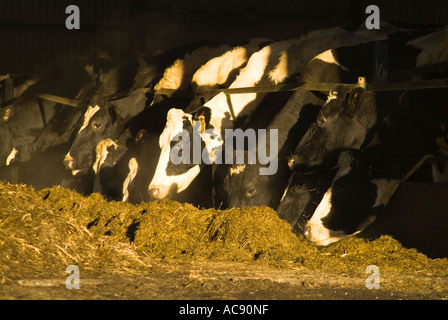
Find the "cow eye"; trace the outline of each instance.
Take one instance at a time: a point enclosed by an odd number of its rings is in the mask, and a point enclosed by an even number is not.
[[[320,126],[324,126],[327,122],[327,118],[323,115],[321,115],[317,120],[317,125]]]
[[[245,192],[247,193],[245,194],[247,198],[252,198],[257,192],[257,188],[255,187],[253,187],[249,189]]]
[[[92,122],[92,126],[91,124],[93,130],[97,130],[96,131],[101,129],[102,125],[100,122],[96,121]]]

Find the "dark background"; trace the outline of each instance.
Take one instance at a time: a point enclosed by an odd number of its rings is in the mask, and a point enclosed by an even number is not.
[[[69,62],[73,58],[99,50],[106,50],[119,53],[162,50],[187,43],[207,40],[232,44],[254,37],[267,37],[273,39],[283,39],[297,37],[311,30],[329,26],[358,27],[367,17],[365,10],[368,5],[375,4],[379,6],[382,20],[404,25],[421,27],[448,25],[448,2],[444,0],[399,0],[393,1],[333,0],[155,0],[0,0],[0,74],[37,73],[49,71],[56,65]],[[81,30],[66,30],[65,21],[68,16],[65,12],[66,7],[72,3],[80,8]]]

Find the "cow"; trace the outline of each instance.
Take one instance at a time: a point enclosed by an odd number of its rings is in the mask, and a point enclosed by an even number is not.
[[[316,119],[316,123],[312,125],[307,133],[288,162],[289,166],[295,172],[289,188],[285,192],[282,202],[276,211],[296,228],[295,224],[300,220],[299,229],[303,230],[304,224],[311,216],[320,201],[316,198],[309,204],[302,217],[300,211],[293,213],[287,209],[289,203],[300,203],[303,199],[298,199],[294,191],[297,185],[307,187],[300,190],[303,193],[323,196],[334,172],[340,151],[348,149],[359,149],[368,144],[380,123],[390,109],[390,101],[399,101],[404,92],[400,91],[369,93],[361,87],[352,91],[340,86],[335,88],[328,98],[328,102]],[[417,65],[431,62],[427,57],[431,55],[434,46],[440,51],[440,47],[436,45],[434,36],[428,36],[432,41],[427,41],[428,35],[409,42],[409,36],[402,38],[393,41],[392,46],[395,50],[391,57],[400,61],[395,63],[395,70]],[[433,177],[444,175],[438,172],[433,164]],[[308,180],[314,175],[321,176],[319,183],[314,179]],[[403,52],[408,53],[407,58],[403,58]],[[302,179],[306,179],[307,183],[303,183]],[[442,74],[435,74],[436,77]]]
[[[362,86],[351,90],[343,86],[337,86],[330,93],[321,113],[316,118],[316,122],[309,129],[290,158],[289,165],[292,170],[312,170],[317,167],[330,163],[334,164],[340,151],[346,149],[359,149],[362,145],[367,143],[375,130],[375,125],[385,117],[389,110],[384,107],[388,101],[399,99],[401,91],[380,92],[366,91]],[[423,43],[429,43],[420,39],[408,40],[415,37],[413,34],[405,35],[399,33],[392,36],[389,44],[391,53],[390,58],[391,71],[399,71],[403,69],[411,69],[417,65],[421,66],[423,62],[430,63],[429,56],[435,45],[433,40],[428,47],[422,49]],[[363,45],[331,50],[332,55],[337,58],[338,62],[350,71],[362,75],[371,74],[367,71],[373,68],[373,48],[369,48],[372,44]],[[435,33],[440,37],[446,33]],[[373,80],[368,78],[367,83]],[[428,39],[425,35],[422,39]]]
[[[102,88],[88,104],[88,108],[84,115],[84,121],[69,151],[64,159],[65,166],[71,171],[73,175],[84,174],[91,171],[94,160],[96,146],[101,141],[107,139],[116,140],[126,127],[129,121],[143,111],[146,107],[155,106],[158,102],[163,101],[165,95],[155,95],[151,92],[138,91],[135,83],[142,85],[142,74],[151,70],[140,63],[125,64],[109,69],[103,78],[104,84]],[[192,52],[184,54],[183,58],[176,59],[169,67],[164,70],[161,78],[154,77],[159,81],[154,84],[145,84],[152,89],[157,90],[163,89],[180,90],[185,89],[194,73],[205,61],[229,48],[226,44],[217,46],[204,46],[196,49]],[[191,98],[187,96],[182,103],[187,105]],[[117,97],[112,96],[124,92],[125,96]],[[153,77],[145,75],[143,79],[153,79]],[[171,52],[168,57],[172,57]],[[139,74],[135,73],[139,70]]]
[[[91,85],[92,79],[83,65],[76,61],[68,66],[59,66],[47,74],[28,77],[17,87],[16,94],[22,93],[20,97],[15,97],[11,104],[8,104],[1,109],[0,125],[5,133],[0,143],[1,156],[0,161],[0,167],[8,165],[15,161],[26,161],[30,159],[32,153],[37,150],[67,142],[69,138],[72,127],[68,128],[66,124],[72,120],[68,119],[80,112],[76,109],[59,105],[51,101],[38,102],[37,95],[44,93],[62,96],[73,99],[83,99],[89,94]],[[50,135],[43,132],[45,128],[59,121],[59,128],[52,128],[55,134]]]
[[[168,110],[174,105],[182,106],[172,98],[159,102],[143,112],[133,120],[129,127],[132,128],[133,133],[124,133],[128,136],[126,145],[122,141],[118,141],[118,150],[111,150],[112,156],[116,158],[120,150],[127,150],[120,156],[121,160],[109,161],[109,156],[99,173],[101,177],[103,191],[114,189],[116,197],[123,187],[122,200],[132,202],[149,201],[148,195],[148,185],[154,173],[160,151],[158,140],[163,129]],[[260,43],[267,40],[261,39],[254,39],[247,44],[238,46],[217,57],[212,58],[198,69],[193,75],[191,85],[196,91],[224,86],[234,78],[237,70],[246,63],[247,59],[246,55],[250,55]],[[197,109],[200,105],[200,99],[193,99],[186,109]],[[116,171],[114,183],[111,178],[106,180],[105,176],[111,176]],[[186,199],[186,195],[178,195],[177,200]],[[198,196],[194,196],[190,202],[197,203]],[[201,194],[208,193],[202,188]]]
[[[317,115],[318,111],[325,102],[321,97],[304,90],[299,90],[293,95],[275,118],[267,127],[267,132],[273,129],[278,130],[279,168],[275,174],[267,176],[259,175],[259,168],[264,165],[258,164],[247,164],[219,165],[215,175],[215,188],[217,196],[217,204],[221,207],[226,207],[226,200],[231,207],[264,205],[276,208],[287,184],[290,174],[285,160],[295,148],[297,144]],[[367,35],[364,30],[352,33],[340,28],[331,28],[312,32],[301,39],[300,45],[296,44],[282,54],[279,64],[286,68],[284,60],[287,56],[289,64],[295,65],[300,74],[300,82],[305,83],[336,83],[341,81],[340,75],[342,67],[336,62],[330,51],[326,51],[314,57],[311,55],[323,50],[382,39],[385,35],[381,34]],[[279,99],[276,104],[282,103]],[[277,74],[279,69],[275,68]]]
[[[3,109],[0,124],[2,135],[0,142],[1,158],[0,178],[13,183],[26,183],[40,189],[62,183],[66,177],[61,168],[61,152],[67,152],[67,148],[77,127],[79,119],[82,113],[81,109],[62,105],[51,101],[45,100],[38,102],[37,95],[43,93],[56,95],[81,100],[88,99],[89,94],[93,91],[96,81],[88,71],[88,67],[79,60],[75,60],[67,66],[63,64],[47,74],[39,75],[29,81],[23,81],[22,90],[27,87],[22,96],[18,97]],[[70,183],[77,191],[81,184]]]
[[[368,145],[360,150],[351,150],[340,153],[338,160],[338,170],[329,189],[324,195],[311,218],[307,223],[304,230],[304,234],[307,239],[320,246],[325,246],[350,236],[360,233],[375,220],[388,203],[400,184],[413,174],[417,168],[421,166],[428,156],[446,155],[448,150],[446,141],[447,135],[448,111],[443,103],[448,97],[448,89],[428,89],[408,91],[400,99],[388,101],[391,111],[381,124]]]
[[[276,210],[279,216],[290,223],[297,232],[303,234],[303,228],[312,215],[323,196],[330,186],[337,169],[337,158],[340,150],[351,148],[358,149],[369,142],[378,124],[388,112],[387,102],[399,98],[402,92],[382,92],[375,95],[364,90],[362,86],[352,91],[344,86],[337,86],[329,93],[326,104],[316,118],[316,123],[312,125],[287,163],[294,172],[290,179],[281,201]],[[408,42],[413,45],[406,48],[406,44],[414,34],[401,31],[397,33],[393,28],[390,37],[392,42],[391,46],[395,50],[390,52],[391,60],[396,71],[415,65],[415,59],[422,55],[426,56],[431,49],[427,42],[419,41],[419,45]],[[355,55],[357,60],[361,55],[362,49],[365,45],[350,47],[329,51],[339,58],[347,62],[341,63],[344,67],[351,66],[355,73],[349,78],[343,75],[351,69],[343,70],[342,76],[346,79],[354,79],[356,74],[360,75],[357,67],[351,63],[349,57]],[[363,51],[371,59],[371,48]],[[403,52],[407,52],[409,56],[403,57]],[[371,66],[370,61],[366,61],[367,65]],[[430,44],[434,45],[434,39],[433,40]],[[364,103],[362,109],[359,107]],[[297,210],[293,210],[295,205]]]
[[[156,171],[149,187],[150,194],[154,197],[161,199],[183,191],[188,187],[205,166],[213,163],[219,153],[214,151],[222,146],[222,134],[224,130],[234,128],[234,119],[250,116],[266,95],[266,93],[256,93],[230,94],[220,93],[207,102],[200,108],[191,113],[178,109],[173,109],[168,112],[166,126],[160,137],[161,155],[159,159]],[[252,54],[244,67],[229,88],[236,88],[253,86],[274,83],[270,76],[278,63],[280,54],[299,40],[293,39],[273,43],[265,46],[260,50]],[[182,151],[177,149],[181,145],[172,139],[182,142],[179,135],[184,133],[192,138],[187,144],[192,146],[189,150],[193,150],[193,138],[199,137],[196,142],[201,149],[200,153],[204,155],[207,160],[196,163],[172,163],[170,153]],[[283,79],[287,78],[286,74]]]
[[[213,179],[214,189],[214,198],[215,206],[222,209],[232,207],[257,206],[264,205],[276,208],[286,186],[291,173],[287,165],[287,159],[297,142],[314,120],[318,111],[323,104],[322,100],[309,91],[297,90],[270,123],[266,127],[266,146],[258,145],[257,152],[262,152],[268,156],[277,163],[277,170],[271,174],[261,175],[259,169],[271,167],[271,163],[265,164],[258,162],[254,164],[249,163],[248,150],[245,150],[244,163],[237,163],[236,156],[238,151],[234,151],[234,161],[230,164],[220,164],[215,166]],[[271,139],[272,130],[276,130],[277,139]],[[271,140],[277,144],[274,148],[270,146]],[[276,103],[281,103],[281,99],[276,99]],[[261,117],[265,114],[260,112]],[[258,139],[262,138],[258,134]],[[249,125],[254,124],[250,121]]]
[[[289,178],[287,187],[285,188],[279,204],[275,209],[279,217],[289,223],[296,234],[300,235],[304,235],[304,226],[310,219],[325,193],[330,187],[338,168],[331,168],[326,170],[318,170],[309,174],[297,175],[293,172]]]

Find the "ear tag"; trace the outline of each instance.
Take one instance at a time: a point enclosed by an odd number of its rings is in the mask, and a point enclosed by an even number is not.
[[[206,128],[205,118],[204,115],[200,115],[199,117],[198,115],[198,119],[200,122],[200,126],[201,134],[203,134],[205,132]]]

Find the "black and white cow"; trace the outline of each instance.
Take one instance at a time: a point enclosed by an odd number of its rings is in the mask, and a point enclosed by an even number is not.
[[[220,164],[215,166],[213,179],[214,187],[214,197],[215,205],[220,208],[266,205],[276,209],[291,174],[287,164],[288,157],[294,149],[297,142],[314,120],[318,111],[323,104],[322,100],[309,91],[298,90],[289,100],[269,124],[264,127],[266,131],[266,145],[258,145],[256,152],[261,153],[271,160],[267,163],[249,163],[248,149],[244,154],[244,163],[238,163],[236,156],[238,151],[234,150],[234,159],[233,164]],[[261,174],[261,168],[265,168],[266,172],[270,168],[274,169],[268,174]],[[277,98],[276,103],[282,103],[281,99]],[[270,137],[274,133],[277,139]],[[256,138],[261,139],[259,133]],[[254,123],[249,122],[250,127]],[[272,142],[276,144],[271,146]]]
[[[118,141],[117,147],[112,148],[110,157],[121,158],[110,162],[109,156],[98,172],[101,177],[103,191],[115,189],[115,194],[120,191],[123,201],[137,202],[148,201],[148,185],[152,178],[160,154],[159,137],[164,127],[168,110],[175,106],[193,110],[200,107],[200,99],[184,100],[189,103],[187,108],[185,102],[180,101],[175,94],[166,99],[155,103],[132,120],[128,127],[129,131],[123,133],[127,138],[122,141]],[[193,74],[190,85],[197,90],[208,89],[223,86],[234,79],[236,71],[247,61],[246,55],[250,55],[263,39],[252,40],[249,44],[236,47],[217,57],[213,57],[203,65]],[[158,86],[163,86],[163,83],[168,83],[174,72],[167,69],[163,81],[159,82]],[[115,170],[117,174],[111,187],[111,183],[106,182],[105,176],[110,175]],[[180,82],[175,79],[171,79],[173,83]],[[195,59],[196,64],[203,60]],[[125,150],[121,155],[119,150]],[[188,84],[182,84],[184,88]],[[172,65],[177,66],[180,62]]]
[[[164,198],[183,191],[188,187],[205,166],[214,162],[219,153],[214,151],[222,147],[224,130],[234,128],[234,120],[240,117],[251,115],[264,99],[267,93],[256,93],[230,94],[220,93],[214,97],[193,113],[188,113],[178,109],[173,109],[169,111],[165,128],[160,137],[161,154],[154,177],[149,187],[151,195],[156,198]],[[295,39],[277,42],[267,45],[251,55],[246,65],[240,72],[236,79],[228,88],[235,88],[248,87],[274,83],[278,77],[284,80],[292,74],[281,74],[281,78],[274,72],[279,63],[280,54],[299,41]],[[192,153],[193,148],[200,148],[197,152],[201,157],[196,162],[192,158],[188,161],[174,164],[170,157],[171,153],[187,152],[177,148],[182,145],[186,146]],[[185,133],[192,138],[188,142],[180,144],[182,140],[179,136]],[[198,141],[194,144],[194,137],[198,137]],[[205,157],[206,161],[202,161]]]
[[[147,80],[158,79],[157,83],[146,83],[145,86],[149,86],[155,90],[164,89],[181,90],[187,88],[196,69],[212,57],[228,50],[229,46],[225,45],[217,46],[204,46],[196,49],[171,63],[170,67],[165,69],[161,77],[146,75],[145,72],[151,72],[152,68],[132,61],[109,69],[104,75],[102,88],[89,103],[89,107],[84,115],[84,121],[71,147],[64,160],[66,167],[71,170],[73,175],[84,174],[90,171],[95,159],[95,148],[100,141],[107,139],[117,139],[131,119],[143,111],[147,107],[152,106],[163,100],[165,95],[155,95],[151,92],[147,93],[140,91],[131,91],[136,89],[136,83],[141,86]],[[112,99],[111,96],[121,92],[128,92],[125,97]],[[172,58],[172,53],[168,52],[168,59]],[[189,99],[182,103],[188,103]]]
[[[447,137],[448,111],[444,103],[448,97],[448,89],[426,89],[406,92],[399,100],[393,100],[388,103],[393,110],[385,119],[369,144],[360,151],[347,151],[340,154],[338,162],[339,169],[331,186],[324,196],[305,228],[305,233],[306,238],[318,245],[324,246],[360,232],[373,222],[387,204],[400,184],[405,180],[422,164],[426,157],[434,155],[447,155]]]
[[[56,184],[64,184],[64,180],[71,185],[65,185],[81,192],[83,183],[79,184],[66,178],[65,171],[62,165],[63,153],[67,151],[78,125],[78,121],[82,113],[81,109],[62,105],[45,100],[39,105],[36,95],[42,93],[51,94],[79,100],[87,99],[94,89],[96,81],[88,71],[89,68],[77,59],[67,66],[61,65],[48,74],[37,76],[34,85],[29,86],[29,81],[23,82],[22,91],[26,86],[30,87],[11,104],[2,109],[0,125],[2,133],[0,144],[1,155],[0,178],[13,183],[23,183],[31,185],[38,189],[52,186]]]
[[[70,121],[69,114],[76,114],[80,111],[70,107],[65,107],[49,101],[44,101],[39,105],[36,95],[43,93],[57,95],[73,99],[77,98],[82,99],[88,94],[93,80],[83,66],[78,63],[74,63],[69,66],[61,66],[49,73],[26,79],[18,88],[16,94],[22,93],[12,103],[0,109],[1,116],[0,125],[5,133],[0,141],[1,156],[0,161],[0,167],[11,164],[13,160],[18,161],[25,161],[29,160],[33,152],[40,149],[66,142],[70,134],[66,125]],[[57,126],[56,122],[62,122],[59,129],[52,136],[43,131],[48,125]]]
[[[312,125],[297,147],[289,162],[290,168],[294,170],[308,170],[322,165],[329,162],[335,163],[339,151],[346,149],[358,149],[369,140],[376,124],[384,118],[389,111],[385,106],[389,101],[398,99],[402,92],[398,91],[382,92],[366,92],[362,87],[351,90],[343,86],[337,86],[330,93],[326,103],[323,107],[321,112],[316,119],[316,123]],[[441,51],[440,46],[434,45],[435,37],[442,43],[446,32],[436,33],[409,41],[414,35],[400,32],[391,36],[389,41],[390,61],[390,71],[400,71],[431,63],[430,56],[433,51]],[[370,75],[369,70],[373,70],[374,49],[373,44],[369,44],[337,49],[329,51],[342,67],[344,66],[342,82],[353,83],[354,74],[363,75]],[[433,64],[443,58],[436,54]],[[372,82],[371,78],[367,78],[367,82]],[[427,40],[428,36],[432,41]]]
[[[300,143],[294,155],[290,157],[289,165],[295,172],[291,179],[288,187],[277,210],[278,214],[295,228],[303,233],[304,224],[308,221],[331,183],[337,168],[337,159],[340,151],[351,148],[358,149],[369,142],[376,129],[376,124],[381,121],[390,109],[390,101],[399,100],[403,92],[379,92],[375,95],[371,92],[367,92],[361,87],[351,91],[343,87],[337,87],[330,93],[327,104],[323,108],[316,120]],[[412,35],[399,33],[391,36],[391,65],[395,71],[410,68],[415,65],[415,58],[431,56],[432,47],[440,49],[434,42],[434,36],[425,41],[418,40],[418,45],[414,45],[414,42],[409,42],[412,46],[405,46]],[[350,48],[335,51],[339,58],[354,55],[355,59],[359,59],[361,50]],[[425,63],[430,63],[429,59],[425,59]],[[344,66],[351,65],[344,62]],[[295,205],[298,210],[293,210]],[[405,52],[407,56],[402,57]]]
[[[215,180],[215,189],[220,199],[217,201],[219,205],[223,202],[235,207],[267,205],[276,209],[291,174],[285,160],[296,147],[301,138],[315,118],[319,109],[325,101],[308,91],[298,90],[290,99],[274,119],[266,128],[268,135],[271,129],[278,130],[278,170],[274,175],[263,176],[259,174],[260,168],[264,166],[260,164],[247,164],[221,165],[216,169]],[[287,58],[289,63],[296,66],[295,71],[300,74],[300,82],[305,83],[334,83],[341,82],[342,67],[332,55],[331,51],[326,51],[313,57],[312,55],[326,49],[352,45],[382,39],[386,36],[382,34],[366,34],[364,30],[352,33],[340,28],[332,28],[314,31],[302,38],[300,44],[296,44],[282,54],[279,65],[285,65],[283,59]],[[277,104],[282,102],[278,99]]]

